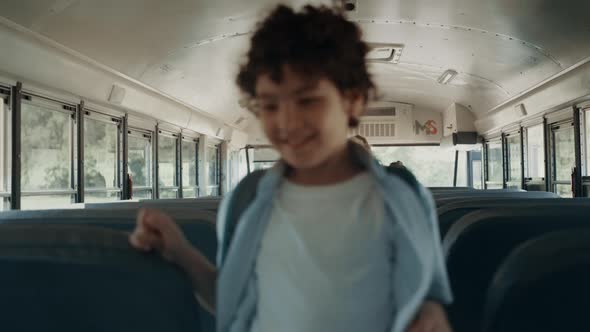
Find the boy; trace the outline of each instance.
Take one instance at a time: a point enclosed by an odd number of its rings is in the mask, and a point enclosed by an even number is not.
[[[217,331],[412,331],[445,332],[450,331],[441,303],[449,303],[451,297],[438,237],[437,221],[432,199],[422,186],[419,195],[401,179],[388,173],[366,150],[346,142],[349,128],[356,126],[374,87],[364,59],[369,47],[362,41],[358,27],[330,9],[307,6],[299,13],[280,5],[258,27],[252,38],[252,45],[237,80],[239,87],[251,100],[251,107],[258,117],[269,140],[283,159],[259,180],[256,196],[241,216],[227,253],[221,252],[218,261],[219,270],[190,245],[170,218],[158,211],[140,211],[137,227],[130,238],[132,245],[143,250],[157,249],[167,259],[179,265],[190,276],[200,300],[216,312]],[[220,207],[218,225],[221,245],[232,199],[230,193]]]

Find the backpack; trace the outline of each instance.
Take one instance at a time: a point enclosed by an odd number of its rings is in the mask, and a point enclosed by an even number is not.
[[[222,263],[225,259],[239,220],[243,213],[255,198],[258,185],[261,178],[266,174],[266,170],[257,170],[246,176],[235,188],[228,206],[228,212],[226,217],[223,238],[223,243],[220,244]],[[413,174],[405,168],[395,167],[384,167],[387,173],[399,177],[404,181],[421,197],[419,183]]]

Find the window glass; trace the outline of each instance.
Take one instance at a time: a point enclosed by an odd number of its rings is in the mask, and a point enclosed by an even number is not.
[[[10,208],[9,203],[10,187],[9,183],[11,174],[10,173],[11,166],[10,151],[11,150],[10,143],[11,135],[10,137],[11,123],[9,109],[5,102],[9,99],[0,96],[0,211],[8,210]]]
[[[22,160],[21,179],[22,191],[57,190],[71,190],[72,143],[72,119],[69,113],[51,109],[22,102],[22,147],[21,156]],[[50,201],[54,198],[46,198]]]
[[[159,136],[158,149],[159,180],[159,187],[173,187],[177,185],[176,178],[176,145],[177,139],[172,137],[164,136]]]
[[[574,129],[572,125],[568,127],[562,128],[554,131],[554,137],[555,169],[555,180],[560,181],[571,181],[572,168],[575,166]]]
[[[31,210],[54,209],[62,209],[67,208],[72,206],[74,196],[69,194],[65,194],[63,195],[49,195],[25,196],[21,197],[21,210]]]
[[[457,174],[457,186],[462,186],[464,187],[468,185],[467,180],[468,176],[467,167],[467,152],[465,151],[459,151],[458,155]]]
[[[219,180],[218,173],[219,169],[218,156],[218,147],[211,146],[207,148],[207,156],[208,178],[208,182],[209,186],[219,186]]]
[[[544,136],[543,124],[540,124],[529,128],[528,127],[526,133],[527,137],[526,141],[527,147],[527,167],[528,177],[533,178],[544,178],[545,176]]]
[[[508,163],[509,167],[508,172],[508,182],[511,182],[509,187],[514,187],[521,188],[521,140],[519,134],[515,134],[507,137],[506,139],[508,154]]]
[[[584,113],[585,123],[585,137],[586,167],[586,171],[585,175],[590,177],[590,109],[586,109]]]
[[[401,161],[416,177],[424,186],[453,186],[453,181],[455,157],[455,151],[446,149],[442,149],[438,146],[401,146],[399,147],[373,147],[372,150],[377,159],[384,165],[389,165],[394,162]]]
[[[473,188],[478,189],[483,189],[482,182],[482,164],[481,160],[473,160],[472,163],[472,178]]]
[[[142,190],[134,189],[133,192],[133,199],[152,199],[152,190]]]
[[[502,146],[500,142],[496,142],[494,143],[488,143],[487,146],[488,177],[487,181],[491,182],[502,183],[503,181],[503,168]],[[494,189],[498,186],[494,184]],[[501,184],[499,188],[503,187]],[[488,188],[492,188],[489,185]]]
[[[272,168],[276,162],[272,161],[268,162],[254,162],[253,165],[254,165],[253,168],[254,171],[258,170],[262,170]]]
[[[173,199],[177,198],[177,195],[178,189],[174,188],[163,188],[165,189],[160,189],[159,196],[160,199]]]
[[[152,184],[152,166],[151,155],[152,153],[151,136],[140,133],[128,135],[128,170],[131,177],[133,190],[132,198],[152,198],[151,188]]]
[[[93,191],[89,192],[85,192],[85,197],[84,199],[85,203],[99,203],[116,201],[120,199],[120,192],[112,192],[100,191],[98,192]]]
[[[86,117],[84,123],[84,166],[85,202],[102,202],[118,200],[119,193],[108,192],[104,189],[120,188],[117,174],[118,166],[118,156],[119,152],[118,145],[119,132],[117,123],[95,119],[91,117]],[[105,191],[98,191],[95,189],[101,189]]]
[[[183,188],[183,198],[193,198],[197,197],[197,152],[197,143],[193,141],[182,141],[182,166]]]

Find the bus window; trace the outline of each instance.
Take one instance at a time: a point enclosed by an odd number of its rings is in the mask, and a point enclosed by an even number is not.
[[[198,197],[198,178],[197,161],[198,159],[197,154],[198,146],[198,142],[194,140],[182,140],[181,144],[182,148],[182,170],[183,198],[194,198]]]
[[[468,186],[468,165],[467,152],[465,151],[459,151],[458,155],[457,172],[457,181],[456,186],[460,186],[463,187]]]
[[[249,150],[251,154],[251,158],[252,164],[251,166],[253,171],[267,169],[273,167],[276,161],[280,159],[280,156],[276,150],[272,148],[268,147],[258,147],[253,149]]]
[[[372,147],[372,151],[378,160],[384,165],[389,165],[393,162],[400,161],[409,169],[424,186],[437,187],[448,187],[453,186],[453,179],[455,159],[455,151],[452,150],[442,149],[438,146],[389,146],[387,147]]]
[[[121,187],[118,174],[119,151],[119,144],[120,138],[118,122],[113,121],[110,117],[103,116],[92,112],[87,114],[84,121],[84,202],[94,203],[103,202],[115,201],[120,199]]]
[[[8,210],[10,208],[9,204],[10,190],[9,180],[11,176],[9,172],[10,168],[10,155],[9,151],[10,149],[9,145],[10,139],[10,114],[8,108],[8,96],[0,94],[0,169],[0,211]]]
[[[479,159],[472,159],[471,164],[472,162],[472,187],[476,189],[483,189],[482,180],[482,167],[483,167],[481,159],[481,151],[479,154]]]
[[[584,175],[589,176],[590,176],[590,108],[586,108],[584,111],[584,134],[585,142],[584,141],[586,157],[585,170],[585,171]]]
[[[219,165],[220,167],[219,158],[219,146],[207,146],[207,159],[208,175],[208,179],[207,196],[216,196],[220,195],[220,191],[219,186],[220,182]]]
[[[544,127],[543,123],[524,129],[525,147],[526,145],[525,154],[525,172],[526,176],[525,181],[525,189],[529,191],[546,191],[545,168],[545,150]]]
[[[551,125],[552,153],[552,191],[563,197],[573,197],[571,182],[572,175],[572,171],[575,165],[574,125],[570,122]]]
[[[229,182],[230,190],[234,189],[246,173],[246,170],[243,170],[246,161],[243,153],[241,153],[241,150],[237,150],[230,153],[229,168]]]
[[[516,134],[511,134],[506,137],[506,142],[508,163],[507,188],[521,189],[522,185],[521,144],[521,140],[520,133],[514,133]]]
[[[158,157],[159,179],[159,198],[177,198],[178,188],[177,175],[177,138],[170,135],[159,135],[158,142]]]
[[[500,141],[496,142],[488,142],[486,151],[487,157],[487,170],[486,189],[498,189],[503,188],[503,164],[502,145]]]
[[[153,198],[152,189],[152,138],[151,133],[133,130],[131,130],[128,136],[128,170],[131,176],[133,189],[132,198],[145,199],[149,199]]]
[[[527,155],[527,176],[530,178],[545,178],[545,167],[544,144],[544,139],[543,124],[540,124],[526,129]]]
[[[21,209],[46,209],[67,207],[73,202],[74,196],[72,173],[73,139],[74,128],[73,111],[66,109],[64,105],[32,97],[34,103],[23,100],[21,110],[21,187]]]

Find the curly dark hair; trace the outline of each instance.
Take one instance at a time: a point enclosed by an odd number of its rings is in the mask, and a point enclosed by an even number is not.
[[[268,73],[274,81],[280,82],[282,78],[282,69],[285,64],[296,70],[314,78],[324,77],[331,80],[341,92],[348,91],[358,91],[368,100],[369,94],[374,88],[365,60],[369,47],[361,38],[362,33],[358,26],[330,8],[322,6],[316,7],[309,5],[305,6],[301,12],[297,13],[293,9],[283,5],[278,5],[265,20],[260,23],[251,39],[251,47],[247,55],[246,63],[241,66],[237,79],[237,83],[240,89],[250,97],[254,97],[257,77],[262,73]]]

